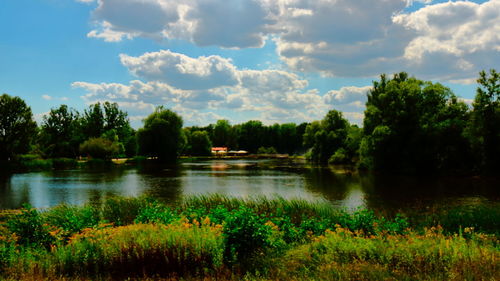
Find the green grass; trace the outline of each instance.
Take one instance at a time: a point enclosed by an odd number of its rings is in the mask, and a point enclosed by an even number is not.
[[[249,280],[493,280],[499,274],[498,204],[484,204],[443,210],[430,215],[383,217],[369,210],[361,210],[351,213],[337,209],[326,202],[310,202],[302,200],[269,199],[262,197],[239,199],[218,195],[187,197],[180,202],[165,204],[146,197],[134,198],[110,197],[99,204],[79,206],[61,205],[42,212],[27,206],[19,211],[7,211],[0,213],[0,279],[15,280],[51,280],[63,278],[79,280],[145,278],[240,280],[245,278]]]

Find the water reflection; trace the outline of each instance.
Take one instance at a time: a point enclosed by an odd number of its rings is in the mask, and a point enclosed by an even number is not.
[[[477,198],[485,198],[498,201],[500,181],[496,179],[413,178],[390,175],[364,174],[342,169],[319,167],[312,167],[303,162],[286,160],[282,161],[258,160],[214,160],[188,163],[172,166],[149,165],[137,167],[103,167],[91,169],[42,172],[7,175],[0,175],[0,209],[17,208],[24,203],[29,203],[36,207],[48,207],[65,202],[71,204],[82,204],[86,202],[99,202],[110,195],[135,196],[145,194],[166,201],[175,202],[185,196],[212,193],[219,193],[239,197],[260,196],[292,198],[302,198],[308,200],[324,199],[336,206],[351,209],[363,207],[390,212],[400,211],[404,209],[420,208],[437,203],[448,204],[458,200],[477,200]]]

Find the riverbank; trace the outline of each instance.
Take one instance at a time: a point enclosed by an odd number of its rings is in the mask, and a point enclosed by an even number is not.
[[[28,172],[54,170],[72,169],[111,164],[118,165],[133,165],[145,163],[147,162],[156,163],[154,159],[142,156],[138,156],[130,158],[95,159],[91,159],[81,158],[77,159],[69,158],[54,158],[46,159],[42,158],[37,155],[24,155],[15,161],[0,161],[0,172],[7,172],[11,173],[20,172]],[[203,160],[201,161],[218,160],[231,160],[274,159],[306,160],[304,156],[290,156],[287,154],[251,154],[253,155],[235,156],[225,156],[219,155],[215,156],[183,156],[179,157],[178,162],[185,162]]]
[[[14,211],[4,211],[0,216],[0,277],[9,280],[34,280],[53,279],[80,280],[142,278],[163,278],[195,280],[342,280],[346,279],[367,280],[491,280],[498,276],[500,213],[498,204],[462,207],[418,216],[405,217],[400,215],[387,218],[366,209],[350,213],[335,208],[325,202],[314,203],[298,200],[256,198],[248,200],[230,198],[218,195],[190,197],[170,205],[146,198],[109,198],[98,204],[79,206],[59,206],[42,212],[30,208]]]

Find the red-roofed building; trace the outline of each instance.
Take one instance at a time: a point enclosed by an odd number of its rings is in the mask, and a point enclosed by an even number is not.
[[[211,151],[213,155],[214,154],[227,154],[228,150],[228,148],[226,147],[212,147]]]

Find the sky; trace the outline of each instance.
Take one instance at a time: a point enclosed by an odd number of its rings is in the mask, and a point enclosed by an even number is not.
[[[292,122],[299,123],[322,119],[329,109],[340,110],[349,121],[361,125],[367,92],[382,73],[393,74],[404,70],[417,78],[441,83],[451,88],[455,94],[470,103],[474,96],[479,70],[500,69],[500,0],[478,1],[383,0],[90,0],[0,0],[0,92],[23,98],[32,109],[35,119],[40,123],[49,110],[65,103],[79,111],[98,101],[115,102],[127,112],[134,128],[140,127],[144,118],[161,104],[183,116],[185,126],[203,126],[224,118],[235,124],[251,120],[260,120],[267,124]]]

